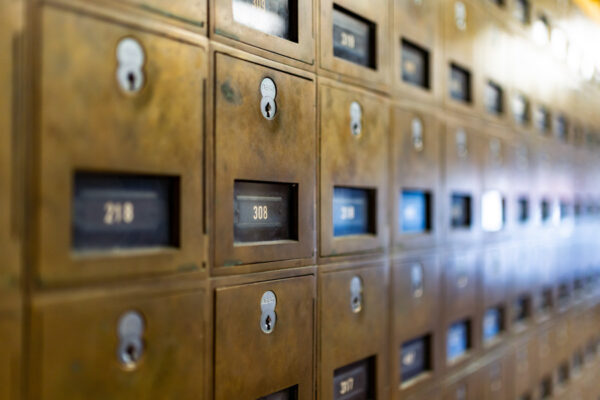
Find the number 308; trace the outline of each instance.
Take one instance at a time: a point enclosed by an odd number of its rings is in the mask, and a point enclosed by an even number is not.
[[[268,207],[265,205],[261,206],[259,205],[257,206],[253,206],[253,210],[254,212],[253,216],[253,220],[264,220],[268,219]]]

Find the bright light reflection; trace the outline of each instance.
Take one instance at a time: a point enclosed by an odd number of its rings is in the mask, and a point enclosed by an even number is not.
[[[533,38],[534,42],[539,45],[542,46],[547,44],[549,35],[548,28],[547,24],[541,19],[537,19],[533,24],[532,30]]]
[[[551,44],[552,52],[557,58],[563,59],[566,57],[567,49],[567,38],[565,34],[562,30],[557,28],[553,28],[551,34]]]
[[[568,49],[567,60],[567,64],[570,69],[574,72],[579,72],[580,67],[581,63],[581,53],[577,46],[571,44]]]
[[[502,196],[500,192],[496,190],[490,190],[482,194],[482,230],[489,232],[496,232],[501,230],[503,225],[503,215]]]

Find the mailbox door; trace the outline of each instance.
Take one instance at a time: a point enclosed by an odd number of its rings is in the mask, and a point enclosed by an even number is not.
[[[31,324],[31,388],[35,399],[104,399],[161,398],[196,399],[204,396],[204,366],[205,320],[206,290],[202,287],[182,289],[178,291],[157,286],[150,288],[128,288],[104,290],[42,295],[34,300]]]
[[[363,85],[373,86],[388,91],[386,84],[389,80],[390,67],[389,46],[389,0],[375,0],[369,3],[358,0],[345,0],[341,1],[324,0],[320,2],[320,43],[319,62],[320,68],[327,73],[344,76],[353,82]]]
[[[313,7],[316,2],[312,0],[272,0],[260,1],[238,0],[211,0],[209,6],[212,22],[211,33],[212,37],[227,44],[236,46],[248,51],[289,63],[295,61],[299,64],[315,65],[315,36],[313,20]]]
[[[337,85],[321,83],[319,88],[320,116],[320,224],[321,257],[380,250],[384,248],[387,228],[386,213],[388,153],[387,149],[389,120],[389,106],[385,99],[362,91],[348,89]]]
[[[298,75],[281,71],[282,66],[270,67],[222,53],[215,53],[216,80],[215,85],[215,219],[214,251],[215,270],[230,269],[236,265],[312,257],[314,244],[316,165],[315,104],[309,99],[315,99],[315,81],[309,74]],[[270,98],[273,103],[273,115],[264,116],[261,107],[267,107],[262,98]],[[254,210],[266,207],[274,212],[259,215]],[[266,81],[270,87],[263,96],[261,86]],[[272,190],[273,185],[284,190]]]
[[[482,386],[483,394],[482,399],[487,400],[506,400],[509,396],[508,372],[506,364],[506,358],[501,358],[493,361],[481,371],[483,381]]]
[[[21,372],[22,361],[21,352],[22,320],[20,310],[16,307],[10,307],[6,309],[0,309],[0,338],[3,344],[0,348],[0,399],[5,400],[16,400],[21,398]],[[3,302],[8,299],[0,298]],[[9,298],[7,302],[13,302]]]
[[[313,340],[315,288],[313,275],[299,277],[235,286],[217,288],[215,293],[214,362],[214,398],[218,400],[241,399],[256,399],[283,391],[295,391],[298,400],[313,399]],[[263,319],[261,307],[261,300],[265,293],[271,291],[275,297],[274,324],[270,333],[264,333],[261,327]]]
[[[148,1],[134,0],[126,0],[140,10],[150,13],[159,18],[167,18],[170,24],[186,26],[184,27],[201,33],[205,35],[207,31],[207,13],[208,9],[207,4],[207,0],[195,0],[191,1],[175,0],[152,0]]]
[[[384,264],[378,263],[378,265],[368,266],[333,272],[326,272],[319,275],[319,349],[319,361],[320,399],[342,399],[355,393],[363,392],[379,398],[384,396],[384,389],[387,383],[387,359],[386,350],[388,321],[385,313],[388,303],[387,297],[388,267]],[[344,367],[366,359],[367,378],[366,382],[358,378],[363,372],[349,373],[346,378],[343,374]],[[360,281],[360,289],[351,287]],[[348,387],[347,383],[350,378],[354,384]]]
[[[200,261],[197,250],[203,243],[202,219],[203,97],[207,60],[204,48],[128,27],[54,8],[45,8],[42,13],[42,31],[39,135],[40,178],[38,182],[39,200],[36,204],[36,222],[39,226],[37,277],[43,283],[76,282],[180,271],[200,271]],[[78,178],[84,173],[98,178],[84,186]]]
[[[535,346],[536,342],[532,337],[528,337],[515,345],[513,356],[513,365],[511,369],[512,377],[514,384],[514,390],[513,397],[517,399],[521,396],[530,395],[532,396],[537,383],[536,377],[537,349]]]
[[[441,169],[440,160],[440,131],[441,125],[437,119],[425,110],[404,108],[395,105],[393,115],[392,152],[392,193],[393,225],[391,229],[394,245],[404,248],[419,247],[425,247],[434,245],[441,231],[439,226],[441,213],[438,211],[441,205],[440,180]]]
[[[442,391],[442,400],[476,400],[482,398],[482,383],[476,371],[475,373],[463,374],[457,378],[443,384]]]
[[[443,269],[444,273],[444,289],[445,293],[444,300],[445,315],[451,318],[455,316],[470,315],[475,315],[477,303],[477,283],[478,257],[477,253],[473,251],[464,253],[465,252],[456,252],[448,255],[447,260]]]
[[[481,287],[482,299],[482,303],[487,311],[490,307],[498,308],[502,315],[501,317],[503,326],[501,327],[503,331],[505,327],[505,317],[507,314],[507,278],[508,274],[506,262],[507,252],[504,245],[497,247],[488,247],[483,254],[482,283]]]
[[[392,315],[393,349],[392,388],[398,388],[395,393],[411,393],[422,390],[432,379],[422,379],[426,376],[435,378],[439,372],[440,344],[444,336],[439,322],[441,277],[438,257],[435,253],[395,260],[392,266]],[[421,372],[407,375],[404,369],[403,351],[412,344],[423,348],[417,348],[419,352],[423,351],[425,362]]]
[[[393,54],[395,55],[393,76],[396,88],[399,92],[428,103],[434,103],[440,100],[442,76],[442,58],[441,54],[442,46],[440,38],[439,12],[440,8],[439,2],[432,1],[393,0],[393,16],[394,20],[393,45]]]

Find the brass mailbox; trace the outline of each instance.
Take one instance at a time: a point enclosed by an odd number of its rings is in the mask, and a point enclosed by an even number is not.
[[[202,284],[177,288],[158,282],[152,286],[112,288],[109,293],[104,289],[40,295],[34,300],[31,323],[31,351],[30,388],[32,397],[40,399],[103,399],[162,398],[195,399],[204,396],[205,361],[204,356],[206,291]]]
[[[481,370],[482,389],[483,393],[481,398],[484,400],[503,400],[509,398],[509,392],[510,386],[508,379],[508,369],[507,362],[508,358],[502,355],[501,357],[493,360]]]
[[[219,287],[215,289],[214,354],[214,400],[245,399],[289,399],[306,400],[313,399],[314,392],[313,381],[313,356],[315,280],[313,275],[302,276],[245,284]]]
[[[392,244],[401,248],[419,248],[435,246],[442,230],[439,224],[445,222],[440,220],[443,201],[440,191],[441,168],[440,153],[441,125],[437,118],[425,109],[394,106],[393,111],[392,154],[391,187],[392,211]]]
[[[458,374],[458,376],[454,376],[442,384],[442,400],[475,400],[482,399],[482,382],[476,370],[474,373],[469,370],[464,370],[463,372]]]
[[[446,315],[451,316],[470,315],[474,315],[477,302],[477,278],[479,258],[477,252],[473,251],[464,252],[456,250],[446,255],[443,269],[444,285],[444,306]]]
[[[214,260],[213,273],[231,273],[245,265],[284,260],[309,263],[314,254],[315,201],[316,184],[315,83],[312,75],[271,63],[259,64],[255,58],[240,58],[231,54],[215,52],[215,84],[214,159],[215,171],[214,218],[215,228],[213,238]],[[250,266],[250,268],[268,268],[268,266]]]
[[[537,353],[536,343],[532,336],[528,336],[516,344],[512,353],[510,373],[513,380],[513,392],[512,397],[519,399],[528,396],[532,399],[535,392],[536,383]]]
[[[370,3],[366,3],[360,0],[319,0],[319,41],[319,63],[320,71],[325,75],[335,78],[341,78],[354,83],[388,91],[390,67],[389,46],[389,0],[374,0]]]
[[[178,0],[151,0],[147,1],[137,0],[127,0],[124,2],[130,4],[137,9],[147,13],[159,19],[164,19],[170,24],[184,27],[200,33],[206,36],[208,22],[207,17],[208,9],[207,4],[207,0],[194,0],[190,1]]]
[[[396,91],[400,94],[410,96],[412,102],[416,100],[431,104],[436,103],[440,100],[443,69],[441,52],[442,48],[442,41],[439,20],[440,1],[419,1],[393,0],[393,22],[392,42],[394,58],[393,79]]]
[[[384,98],[358,90],[340,86],[331,82],[321,82],[319,86],[320,118],[319,125],[320,133],[320,233],[321,257],[337,256],[365,252],[381,251],[386,244],[385,239],[388,227],[386,221],[387,187],[389,106]]]
[[[202,170],[203,148],[203,96],[207,69],[206,42],[202,40],[194,44],[169,39],[146,30],[136,30],[123,25],[48,7],[42,13],[44,42],[40,50],[40,115],[37,136],[40,161],[35,220],[38,232],[35,277],[45,284],[69,283],[182,271],[200,271],[202,259],[197,250],[203,243],[203,197]]]
[[[392,295],[391,299],[392,321],[392,378],[391,387],[395,389],[392,397],[399,398],[422,391],[424,387],[428,387],[439,375],[442,350],[440,346],[444,336],[439,318],[442,303],[440,299],[441,279],[439,262],[437,253],[412,255],[395,259],[392,265]]]
[[[507,293],[507,270],[506,255],[508,251],[506,244],[498,247],[488,247],[483,254],[483,261],[480,286],[481,296],[482,333],[482,340],[485,345],[490,345],[496,343],[507,331],[508,312]]]
[[[389,270],[386,263],[374,262],[369,264],[341,265],[332,266],[319,274],[318,281],[319,326],[318,341],[319,355],[317,360],[318,370],[317,388],[321,388],[316,397],[326,400],[332,399],[363,398],[380,398],[386,396],[387,380],[387,361],[388,325],[385,313],[388,304],[387,285]]]
[[[469,243],[477,238],[481,232],[480,204],[479,198],[481,187],[481,177],[479,168],[480,146],[480,140],[473,125],[468,125],[466,121],[452,120],[446,123],[445,132],[442,136],[443,140],[442,156],[445,162],[444,169],[444,189],[442,194],[445,213],[443,223],[444,238],[450,242],[462,242]]]
[[[231,46],[280,62],[308,69],[314,69],[315,63],[315,29],[313,9],[316,2],[312,0],[209,0],[209,6],[211,21],[211,38]]]

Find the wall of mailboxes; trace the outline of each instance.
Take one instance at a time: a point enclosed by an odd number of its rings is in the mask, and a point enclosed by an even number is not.
[[[588,58],[599,28],[567,0],[288,0],[215,0],[39,1],[7,0],[0,5],[0,102],[5,118],[0,119],[0,399],[547,399],[598,399],[600,355],[599,256],[600,192],[598,182],[600,74]]]

